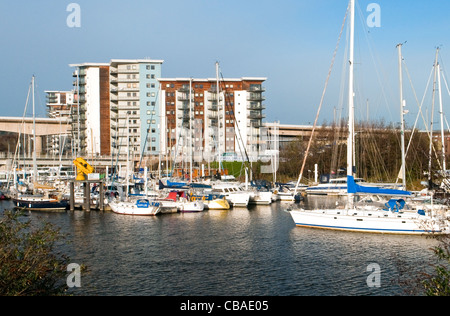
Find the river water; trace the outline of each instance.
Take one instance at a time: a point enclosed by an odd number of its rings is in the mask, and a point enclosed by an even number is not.
[[[286,210],[288,204],[277,202],[267,206],[259,206],[221,211],[212,210],[199,213],[166,214],[154,217],[136,217],[116,214],[111,212],[83,211],[56,213],[33,212],[28,214],[31,220],[46,220],[61,228],[62,233],[68,234],[67,241],[62,250],[73,262],[87,266],[89,271],[81,275],[81,287],[69,290],[75,295],[166,296],[297,296],[309,295],[318,296],[341,295],[404,295],[403,289],[396,283],[398,263],[404,261],[414,266],[425,265],[432,256],[430,248],[437,244],[434,240],[419,236],[401,236],[343,232],[296,227],[290,215]],[[324,201],[309,197],[305,208]],[[11,207],[11,202],[5,201],[0,205],[2,209]],[[367,269],[374,265],[381,270]]]

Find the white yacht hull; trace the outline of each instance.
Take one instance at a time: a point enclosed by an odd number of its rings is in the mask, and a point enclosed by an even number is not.
[[[366,211],[330,209],[326,210],[293,210],[289,212],[297,226],[360,232],[399,234],[415,234],[438,233],[448,233],[448,221],[444,220],[440,221],[426,215],[422,215],[412,212],[393,212],[380,210],[374,211]]]
[[[200,212],[204,211],[205,207],[204,202],[202,201],[194,201],[190,202],[189,201],[185,202],[179,202],[178,205],[178,210],[181,212]]]
[[[114,202],[109,204],[109,205],[114,213],[126,215],[150,216],[156,215],[161,212],[161,207],[160,203],[148,203],[148,206],[144,207],[145,206],[139,206],[134,202]]]
[[[249,203],[252,204],[267,205],[272,203],[272,192],[268,191],[266,192],[262,192],[258,191],[256,192],[251,192],[249,200]]]

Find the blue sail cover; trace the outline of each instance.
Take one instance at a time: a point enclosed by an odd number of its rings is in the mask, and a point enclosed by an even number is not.
[[[347,176],[347,192],[356,194],[357,193],[377,194],[380,195],[395,195],[410,196],[411,192],[407,191],[391,189],[376,187],[362,186],[355,183],[353,176]]]

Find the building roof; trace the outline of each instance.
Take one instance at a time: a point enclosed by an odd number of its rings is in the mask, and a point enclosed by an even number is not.
[[[158,78],[159,81],[188,81],[192,79],[193,82],[216,82],[218,78]],[[265,77],[243,77],[239,78],[224,78],[219,80],[222,81],[227,81],[232,82],[232,81],[236,82],[245,81],[265,81],[268,79]]]

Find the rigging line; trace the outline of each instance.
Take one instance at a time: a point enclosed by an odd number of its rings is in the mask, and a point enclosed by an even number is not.
[[[309,141],[307,147],[304,157],[299,177],[297,181],[296,186],[294,192],[294,196],[297,192],[297,190],[302,177],[307,158],[317,124],[321,108],[323,104],[324,99],[331,73],[339,46],[341,38],[345,24],[350,8],[350,2],[349,4],[346,13],[344,17],[343,21],[336,46],[333,55],[329,69],[324,88],[322,94],[319,106],[314,123]]]
[[[21,131],[25,124],[25,120],[24,120],[26,113],[29,101],[29,98],[32,87],[32,82],[30,82],[28,91],[26,101],[22,118],[21,127],[20,126],[18,137],[14,155],[13,161],[11,165],[12,169],[16,168],[14,167],[17,156],[18,155],[20,155],[19,149],[20,143]],[[8,191],[9,189],[10,176],[12,176],[12,172],[11,172],[9,174],[8,172],[7,186]]]
[[[407,155],[409,148],[411,144],[415,128],[416,128],[419,115],[421,115],[428,137],[430,137],[430,136],[427,123],[423,114],[422,107],[424,103],[427,90],[431,81],[431,77],[433,73],[433,67],[432,67],[428,80],[425,90],[424,94],[420,103],[417,97],[417,95],[413,86],[411,77],[408,68],[404,62],[403,64],[405,69],[410,83],[413,90],[413,92],[418,108],[419,106],[419,111],[416,117],[411,136],[406,149],[405,155]]]
[[[138,170],[140,170],[142,161],[144,154],[145,149],[147,144],[149,132],[151,130],[151,126],[153,118],[155,111],[155,109],[159,95],[159,93],[160,89],[158,89],[155,100],[155,102],[152,108],[152,112],[150,117],[150,121],[148,124],[147,132],[146,135],[144,143],[144,145],[141,152]]]
[[[384,65],[380,62],[380,58],[378,53],[375,49],[373,45],[373,39],[369,39],[369,35],[370,33],[367,28],[365,21],[364,16],[358,2],[356,0],[356,4],[364,33],[366,41],[370,54],[371,58],[377,77],[377,79],[381,89],[381,94],[380,98],[384,99],[384,101],[390,116],[392,117],[392,113],[390,112],[390,108],[388,99],[386,93],[386,84],[389,88],[392,85],[387,85],[388,81],[386,78],[391,78],[392,76],[385,69],[382,65]],[[382,80],[381,75],[379,70],[381,70],[385,80]],[[392,95],[392,90],[388,92]],[[388,67],[392,71],[392,67]]]
[[[231,108],[232,116],[233,117],[235,129],[237,130],[240,139],[240,143],[238,140],[238,146],[242,157],[246,159],[247,162],[249,162],[249,157],[244,143],[243,142],[241,132],[234,113],[235,112],[233,108],[229,105],[227,105],[227,100],[226,85],[224,89],[224,93],[225,109],[228,106],[229,110]],[[222,79],[221,83],[223,88],[224,82],[225,81],[222,72],[220,72],[220,75]],[[243,155],[242,154],[242,149],[244,150],[245,156]],[[219,126],[220,129],[220,122],[218,122]]]

